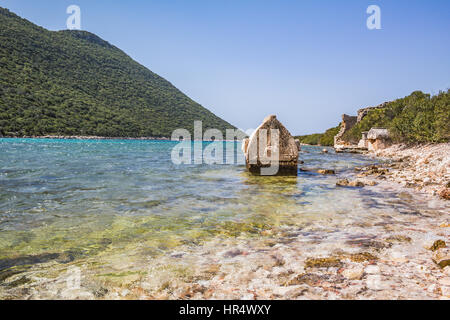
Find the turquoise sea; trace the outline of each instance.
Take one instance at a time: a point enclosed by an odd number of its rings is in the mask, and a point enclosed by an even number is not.
[[[250,243],[270,246],[287,240],[292,233],[306,241],[347,241],[360,237],[364,229],[350,229],[368,222],[367,231],[381,219],[400,220],[422,214],[420,207],[430,211],[426,202],[414,201],[410,196],[394,189],[370,188],[342,188],[335,186],[337,176],[316,174],[314,169],[336,169],[339,178],[353,173],[354,167],[367,165],[378,161],[362,155],[323,153],[321,148],[304,146],[300,158],[305,163],[299,166],[313,171],[300,171],[298,177],[257,177],[249,175],[242,164],[221,165],[191,164],[174,165],[171,160],[171,152],[177,141],[14,139],[2,138],[0,142],[0,296],[4,298],[39,297],[64,297],[64,277],[70,266],[82,269],[86,294],[90,297],[99,298],[123,288],[136,290],[136,280],[149,296],[165,290],[162,272],[168,277],[192,282],[197,274],[195,257],[213,255],[216,247],[226,251],[244,247]],[[215,258],[204,265],[212,266],[222,263]],[[239,143],[225,142],[232,145],[241,153]]]

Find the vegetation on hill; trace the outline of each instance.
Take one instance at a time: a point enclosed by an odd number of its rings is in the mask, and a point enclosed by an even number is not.
[[[406,97],[388,103],[385,108],[370,111],[362,120],[351,129],[344,134],[343,139],[352,142],[357,142],[361,137],[361,133],[369,130],[374,127],[388,128],[395,142],[422,143],[431,142],[433,143],[450,141],[450,89],[433,96],[417,91]]]
[[[193,133],[194,120],[203,120],[203,129],[216,128],[223,131],[234,127],[189,98],[167,81],[133,60],[123,52],[95,35],[84,31],[65,31],[53,32],[37,26],[0,7],[0,135],[93,135],[111,137],[169,137],[176,128],[184,128]]]
[[[340,129],[340,124],[336,127],[328,129],[325,133],[317,134],[313,134],[294,137],[297,139],[302,143],[310,145],[332,146],[334,145],[334,136],[338,133]]]
[[[309,135],[295,136],[294,138],[299,140],[301,143],[311,145],[317,145],[319,144],[320,136],[321,138],[322,134],[311,134]]]
[[[433,96],[417,91],[406,97],[387,103],[385,108],[371,110],[361,121],[343,135],[342,139],[355,144],[361,139],[362,133],[376,127],[384,128],[388,128],[394,142],[419,143],[431,143],[446,142],[450,141],[450,89]],[[303,143],[314,145],[332,146],[334,143],[334,136],[339,132],[340,126],[330,129],[322,134],[315,134],[295,137]]]

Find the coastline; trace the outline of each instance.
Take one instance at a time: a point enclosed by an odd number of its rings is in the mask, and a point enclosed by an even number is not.
[[[43,136],[0,136],[0,138],[23,139],[55,139],[66,140],[64,139],[71,140],[160,140],[171,141],[171,139],[166,137],[115,137],[93,136],[86,136],[76,135],[72,136],[56,135],[47,135]]]
[[[381,179],[380,183],[363,188],[340,188],[336,186],[336,178],[351,178],[366,171],[348,170],[349,165],[340,163],[348,157],[326,154],[317,147],[301,157],[308,162],[320,158],[321,164],[335,168],[338,176],[314,173],[303,175],[301,184],[280,178],[281,182],[274,188],[242,173],[243,168],[225,168],[196,172],[177,172],[160,191],[152,189],[159,196],[148,202],[148,190],[141,187],[133,190],[133,195],[140,193],[140,197],[129,199],[130,193],[124,195],[124,215],[117,216],[117,205],[113,203],[110,210],[101,211],[114,214],[112,227],[103,227],[86,234],[83,228],[67,228],[73,237],[74,230],[80,230],[81,244],[76,240],[56,246],[62,235],[46,225],[36,234],[47,236],[29,244],[39,247],[51,240],[56,259],[40,260],[18,273],[4,278],[0,293],[0,299],[49,299],[57,297],[67,299],[245,299],[450,299],[450,267],[446,266],[449,234],[448,202],[429,195],[406,189],[388,179],[383,167],[394,165],[394,161],[379,161],[374,153],[355,157],[361,161],[347,163],[367,167],[375,174],[367,175],[367,179]],[[215,199],[219,209],[233,213],[233,220],[196,222],[201,211],[196,211],[194,224],[178,224],[177,220],[167,220],[170,215],[155,219],[161,209],[176,208],[183,214],[187,206],[179,206],[178,202],[154,201],[179,188],[185,190],[185,176],[202,181],[197,197],[208,209]],[[96,177],[106,169],[94,165],[98,159],[87,165],[84,158],[80,166],[91,168],[83,177],[84,192],[83,201],[96,189],[96,179],[90,182],[89,177]],[[67,272],[72,267],[78,267],[83,275],[83,285],[74,289],[66,288]],[[234,190],[238,184],[242,186],[230,201],[207,191],[220,187],[224,190]],[[125,172],[134,187],[134,178],[153,175],[152,171],[145,169],[133,175],[133,171]],[[8,261],[15,264],[30,257],[27,251],[15,253]],[[257,214],[248,219],[239,215],[244,205]],[[55,185],[51,190],[60,200],[68,190]],[[86,248],[86,243],[96,245],[101,249],[85,254],[77,248]],[[141,210],[146,215],[128,215],[129,208]],[[117,170],[107,169],[122,176],[123,163],[117,163]],[[198,228],[206,222],[215,227],[205,231]],[[45,161],[62,161],[50,156],[46,160],[38,159],[53,168]],[[110,162],[110,154],[101,153],[106,162]],[[172,237],[167,225],[177,229]],[[307,192],[312,186],[319,194]],[[162,228],[163,240],[156,237]],[[73,146],[64,144],[68,151],[73,151]],[[36,250],[31,257],[41,258]],[[61,186],[72,180],[61,180]],[[128,179],[122,179],[121,186],[125,185]],[[76,219],[76,225],[84,226]],[[80,204],[74,203],[76,211]],[[210,217],[210,211],[203,215]]]
[[[21,136],[23,137],[15,136],[0,136],[0,138],[15,139],[47,139],[70,140],[139,140],[148,141],[152,140],[161,141],[174,141],[178,142],[180,140],[173,140],[167,137],[115,137],[93,136],[77,136],[79,135],[71,136],[44,135],[46,136]],[[207,142],[217,141],[230,142],[234,140],[200,140]],[[193,141],[201,141],[199,140],[190,140]],[[241,140],[236,140],[239,141]]]
[[[439,197],[446,200],[450,200],[450,143],[441,143],[437,144],[429,144],[410,146],[402,144],[397,144],[384,149],[368,153],[369,156],[388,160],[386,164],[369,168],[362,168],[358,177],[374,177],[378,180],[385,180],[395,182],[406,188],[411,188],[416,191]]]

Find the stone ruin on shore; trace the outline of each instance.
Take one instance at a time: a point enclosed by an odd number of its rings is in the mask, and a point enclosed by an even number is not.
[[[388,102],[374,107],[369,107],[358,110],[357,116],[350,116],[345,114],[342,116],[342,120],[338,134],[334,138],[334,147],[337,153],[346,151],[349,152],[374,151],[386,148],[391,145],[391,140],[389,132],[386,128],[373,128],[369,131],[362,132],[362,136],[358,143],[345,139],[345,133],[352,129],[356,125],[363,120],[368,113],[373,110],[385,108]]]
[[[250,137],[243,140],[242,145],[242,151],[244,152],[247,169],[253,174],[258,175],[298,175],[298,161],[300,145],[293,137],[280,121],[278,121],[275,115],[270,115],[264,119],[263,123],[256,129]]]

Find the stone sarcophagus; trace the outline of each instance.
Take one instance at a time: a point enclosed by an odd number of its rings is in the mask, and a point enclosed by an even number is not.
[[[243,140],[242,145],[242,151],[244,152],[247,169],[253,174],[262,175],[297,175],[298,169],[299,145],[287,129],[277,120],[274,114],[265,118],[263,122],[253,133],[250,137]]]

